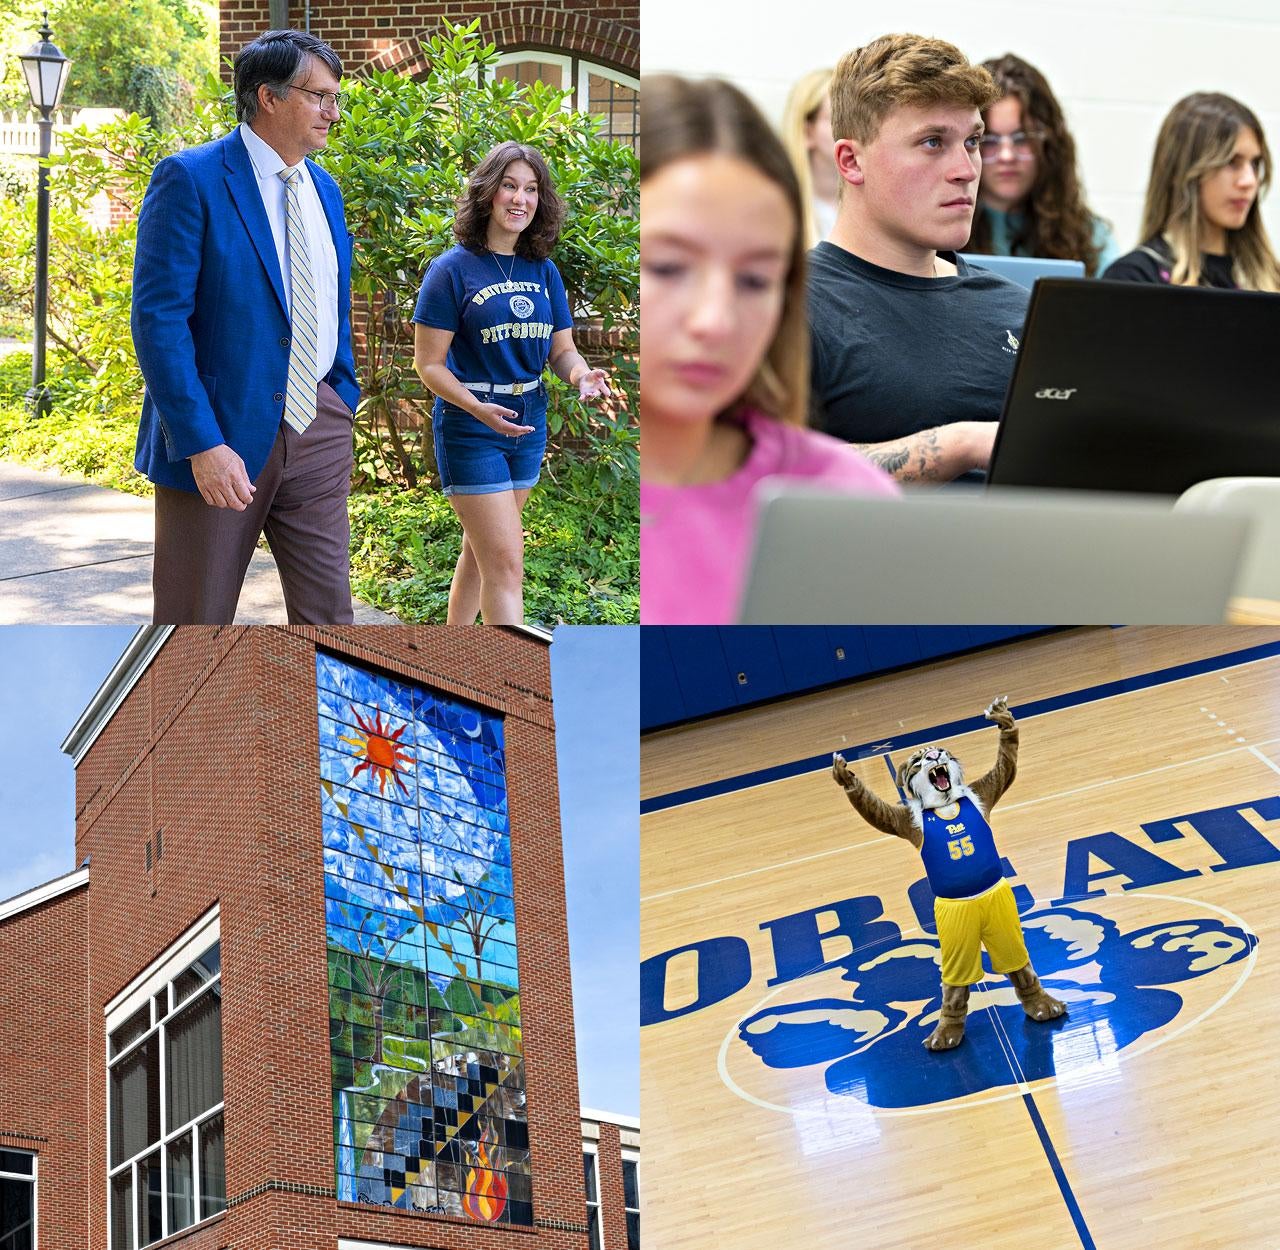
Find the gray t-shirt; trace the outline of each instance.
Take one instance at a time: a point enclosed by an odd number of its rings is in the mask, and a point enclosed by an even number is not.
[[[950,251],[938,254],[958,267],[956,277],[922,278],[874,266],[826,240],[809,252],[808,304],[812,349],[812,405],[814,426],[848,442],[878,444],[935,426],[965,420],[998,421],[1016,358],[1030,293],[1010,280],[967,264]]]

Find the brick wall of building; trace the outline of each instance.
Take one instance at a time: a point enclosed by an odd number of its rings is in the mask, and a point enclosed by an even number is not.
[[[636,76],[639,72],[639,3],[635,0],[601,4],[586,0],[565,0],[552,4],[522,3],[516,0],[356,0],[352,2],[311,5],[309,30],[333,46],[349,75],[370,67],[414,74],[422,69],[420,37],[438,29],[444,19],[463,25],[479,17],[481,34],[502,48],[535,47],[575,54]],[[225,58],[271,26],[267,0],[220,0],[220,55]],[[288,9],[289,26],[304,27],[305,7],[293,0]]]
[[[88,1196],[84,1187],[86,1076],[86,973],[83,937],[87,908],[87,888],[82,887],[0,921],[0,1145],[38,1155],[37,1223],[41,1250],[85,1250],[79,1231],[87,1218]]]
[[[625,1250],[627,1239],[620,1133],[617,1124],[602,1122],[599,1126],[597,1149],[597,1177],[600,1202],[603,1243],[607,1250]]]
[[[189,1250],[233,1244],[239,1250],[333,1250],[335,1235],[452,1250],[526,1248],[532,1235],[548,1250],[581,1250],[585,1244],[577,1088],[548,657],[545,643],[512,630],[435,628],[189,628],[172,635],[77,768],[77,857],[92,855],[88,916],[90,1193],[106,1193],[104,1005],[216,902],[221,906],[227,1213],[218,1221],[177,1239]],[[504,713],[535,1215],[533,1232],[336,1202],[335,1193],[314,658],[317,643],[346,657]],[[93,1203],[90,1245],[106,1246],[105,1202]],[[146,871],[146,843],[163,827],[163,855]]]

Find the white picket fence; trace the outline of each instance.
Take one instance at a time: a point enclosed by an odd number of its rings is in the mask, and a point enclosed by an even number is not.
[[[35,112],[29,110],[24,114],[13,112],[0,112],[0,154],[37,154],[39,150],[39,118]],[[52,148],[55,153],[60,150],[60,132],[83,126],[93,129],[123,115],[123,110],[108,108],[87,108],[73,111],[57,110],[52,116],[53,123]]]

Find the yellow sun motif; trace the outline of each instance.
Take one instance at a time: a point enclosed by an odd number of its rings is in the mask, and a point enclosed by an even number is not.
[[[412,759],[412,753],[398,742],[407,727],[406,723],[392,733],[390,722],[384,724],[380,711],[368,720],[352,706],[352,714],[363,733],[338,738],[354,747],[363,757],[352,773],[353,780],[365,769],[377,780],[380,793],[385,794],[388,780],[394,780],[401,792],[407,795],[408,791],[399,774],[406,771]]]

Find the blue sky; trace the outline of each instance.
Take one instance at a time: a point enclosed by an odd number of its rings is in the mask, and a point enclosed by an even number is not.
[[[581,1098],[584,1106],[638,1117],[638,728],[639,642],[638,627],[561,627],[556,630],[551,651]],[[9,627],[0,630],[0,814],[0,900],[74,868],[74,769],[58,747],[134,633],[132,627]]]

